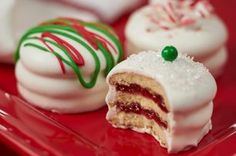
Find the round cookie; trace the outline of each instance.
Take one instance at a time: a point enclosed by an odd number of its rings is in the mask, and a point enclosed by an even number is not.
[[[128,128],[138,132],[151,134],[155,139],[159,141],[161,146],[167,148],[169,153],[174,153],[188,149],[193,146],[197,146],[200,141],[209,131],[212,127],[211,120],[213,109],[213,100],[216,94],[217,88],[215,80],[206,67],[200,63],[193,61],[191,57],[181,54],[176,58],[175,53],[169,54],[165,54],[153,51],[146,51],[132,55],[127,59],[123,61],[113,68],[107,77],[107,82],[109,85],[109,90],[106,99],[107,104],[109,109],[106,118],[115,128]],[[171,51],[168,47],[166,51]]]
[[[142,8],[136,11],[130,18],[127,24],[125,32],[126,36],[126,46],[127,54],[130,55],[134,53],[137,53],[143,50],[159,50],[163,48],[166,44],[172,45],[178,48],[182,52],[194,57],[196,61],[204,62],[203,60],[211,59],[212,56],[225,47],[226,42],[228,37],[228,34],[225,26],[221,19],[213,13],[210,4],[206,4],[201,1],[191,7],[185,3],[182,7],[179,1],[171,1],[167,0],[166,3],[168,4],[157,3],[153,3]],[[219,65],[219,69],[223,67],[224,64]],[[209,69],[215,68],[214,66],[210,66]]]
[[[16,54],[17,63],[16,70],[17,83],[19,92],[26,100],[39,107],[56,112],[63,113],[72,113],[90,111],[97,109],[104,105],[104,99],[107,89],[105,82],[105,78],[107,74],[122,58],[122,49],[119,39],[111,28],[105,25],[98,23],[91,23],[69,18],[58,18],[44,23],[29,30],[21,39],[18,46]]]

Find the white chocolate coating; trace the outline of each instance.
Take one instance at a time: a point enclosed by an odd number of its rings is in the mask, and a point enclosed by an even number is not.
[[[66,17],[75,18],[87,21],[98,21],[101,17],[101,20],[108,22],[113,22],[128,11],[136,7],[142,3],[142,0],[128,0],[130,1],[122,0],[84,0],[2,0],[0,7],[0,18],[1,22],[0,27],[0,48],[0,62],[9,63],[13,63],[13,54],[17,43],[19,39],[23,34],[27,30],[31,27],[36,25],[43,21],[59,17]]]
[[[62,74],[61,70],[56,58],[51,54],[42,52],[35,51],[35,49],[29,49],[28,51],[22,50],[21,60],[17,62],[16,69],[16,75],[18,86],[17,84],[18,90],[22,97],[34,105],[41,108],[55,112],[60,113],[76,113],[90,111],[95,110],[105,105],[104,98],[106,94],[107,90],[107,86],[105,84],[105,79],[103,74],[100,74],[97,81],[96,86],[91,89],[86,89],[81,85],[76,76],[73,72],[70,67],[66,67],[67,71],[66,75]],[[35,62],[31,60],[29,62],[28,58],[34,58],[37,57]]]
[[[57,29],[57,31],[66,33],[68,35],[76,37],[93,49],[94,53],[98,58],[100,70],[97,78],[95,86],[91,88],[87,88],[81,84],[73,68],[63,62],[65,69],[65,74],[62,70],[57,57],[51,52],[46,52],[41,49],[30,46],[24,46],[28,43],[30,43],[44,47],[46,47],[41,40],[33,39],[41,36],[43,33],[33,33],[27,37],[28,39],[23,40],[20,46],[19,53],[20,51],[20,58],[16,65],[16,74],[18,90],[22,97],[31,103],[41,108],[60,113],[75,113],[95,110],[105,105],[105,96],[107,91],[107,87],[105,81],[106,60],[101,50],[93,48],[85,38],[75,33],[61,29]],[[59,38],[64,40],[78,51],[81,55],[85,62],[83,66],[79,67],[82,76],[85,80],[87,82],[91,80],[91,75],[93,75],[96,68],[95,60],[93,56],[86,47],[71,38],[52,33],[54,35]],[[84,26],[84,29],[91,33],[92,32],[98,35],[109,43],[107,47],[113,58],[115,65],[118,61],[120,52],[119,48],[109,36],[105,33],[96,29]],[[62,56],[66,60],[70,60],[65,55],[62,50],[52,44],[47,43],[53,50]]]
[[[181,52],[194,57],[198,61],[205,63],[208,59],[212,61],[211,56],[215,55],[219,51],[223,48],[228,37],[227,31],[225,26],[221,20],[214,14],[206,18],[199,19],[195,24],[187,26],[174,27],[169,30],[164,30],[160,28],[147,17],[147,15],[156,13],[151,4],[142,8],[134,13],[129,20],[125,30],[126,38],[126,47],[128,55],[139,52],[145,50],[160,50],[166,45],[172,45],[176,47]],[[210,65],[210,71],[213,73],[218,70],[222,68],[223,64],[215,69],[213,69],[214,67]],[[217,64],[217,60],[215,62],[209,64]],[[208,67],[208,63],[205,65]]]
[[[149,4],[153,4],[162,3],[167,3],[165,2],[169,0],[148,0],[149,2]]]
[[[209,57],[205,60],[201,61],[209,70],[214,77],[216,77],[220,76],[223,71],[223,70],[228,58],[228,53],[226,48],[224,47],[220,49],[221,50],[216,51],[214,55]]]
[[[226,47],[222,47],[224,48],[221,48],[215,52],[212,56],[208,56],[208,57],[201,59],[203,60],[198,60],[201,62],[206,66],[214,77],[216,77],[220,76],[223,71],[224,67],[227,62],[228,58],[228,53]],[[134,47],[130,47],[133,45],[129,44],[127,46],[128,49],[132,49],[133,48],[134,50]],[[136,51],[138,51],[137,49]]]
[[[167,115],[169,123],[168,128],[165,132],[167,140],[167,146],[168,152],[173,153],[185,150],[190,146],[197,146],[200,141],[208,132],[211,128],[211,118],[213,110],[213,103],[212,101],[215,96],[217,88],[216,83],[213,77],[201,63],[195,62],[189,57],[180,54],[176,60],[172,62],[164,61],[160,53],[151,51],[146,52],[142,52],[136,55],[132,55],[126,60],[120,63],[112,69],[107,78],[107,82],[112,75],[119,73],[135,73],[149,77],[157,81],[163,88],[169,102],[170,111]],[[113,86],[109,85],[109,91],[106,98],[107,104],[114,97],[115,89]],[[107,120],[116,114],[116,110],[109,108],[107,115]],[[146,128],[144,129],[133,129],[136,131],[150,133],[150,129]]]
[[[76,77],[68,79],[63,79],[63,77],[59,78],[55,78],[45,77],[30,72],[25,69],[21,62],[19,62],[16,69],[16,73],[18,81],[18,90],[23,97],[32,104],[36,106],[53,112],[62,113],[74,113],[85,112],[95,110],[105,105],[104,98],[107,92],[107,87],[104,83],[104,78],[98,80],[97,85],[93,88],[89,90],[80,85]]]
[[[42,0],[16,0],[15,4],[14,13],[14,29],[16,38],[19,39],[25,31],[26,31],[30,28],[39,24],[43,21],[55,18],[62,17],[66,17],[75,18],[87,21],[96,21],[99,19],[94,15],[86,11],[77,9],[72,6],[63,4],[57,1],[52,0],[48,1]]]
[[[0,38],[0,62],[13,63],[13,54],[15,51],[16,45],[19,39],[23,34],[27,30],[31,27],[37,25],[43,21],[54,18],[61,17],[65,17],[78,18],[82,20],[91,21],[95,21],[99,19],[93,14],[86,11],[80,10],[68,5],[64,5],[57,1],[33,0],[2,0],[0,7],[0,21],[1,19],[0,30],[1,35]]]
[[[92,10],[103,20],[107,22],[112,22],[119,18],[120,17],[128,11],[129,11],[132,9],[133,9],[142,3],[142,0],[102,0],[63,0],[63,1],[78,5],[78,6],[88,8]]]

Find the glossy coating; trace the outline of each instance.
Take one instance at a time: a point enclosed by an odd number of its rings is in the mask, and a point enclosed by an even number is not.
[[[79,153],[79,155],[99,155],[110,156],[114,155],[130,156],[153,155],[164,156],[168,153],[150,136],[134,132],[127,130],[115,129],[110,126],[105,119],[105,115],[107,110],[105,107],[95,112],[73,115],[59,115],[39,110],[34,109],[15,97],[11,98],[0,92],[0,125],[0,136],[1,142],[9,145],[18,152],[34,155],[75,155]],[[219,155],[230,156],[236,153],[236,100],[235,96],[236,90],[236,64],[235,60],[236,56],[235,49],[236,51],[236,30],[235,32],[236,23],[232,21],[234,17],[234,6],[236,6],[236,2],[232,0],[227,1],[227,3],[222,0],[213,1],[217,11],[226,22],[230,32],[230,38],[228,46],[230,54],[229,61],[226,66],[225,71],[222,76],[217,79],[218,91],[214,104],[213,123],[213,129],[201,142],[199,146],[187,152],[176,154],[176,156],[183,156],[187,155],[194,156],[214,156]],[[14,72],[14,67],[6,65],[0,64],[0,88],[12,94],[17,95],[16,90]],[[124,41],[123,33],[124,24],[127,20],[126,16],[113,25]],[[63,134],[62,137],[55,135],[55,133]],[[4,151],[1,151],[1,155],[4,155]],[[47,152],[41,154],[45,149]],[[24,142],[25,138],[30,139]],[[9,131],[10,127],[14,131]],[[73,138],[77,141],[72,142]],[[16,129],[19,132],[15,133]],[[7,126],[8,131],[5,130]]]

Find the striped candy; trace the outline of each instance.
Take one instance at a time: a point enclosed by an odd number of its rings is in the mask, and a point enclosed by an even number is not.
[[[209,16],[212,12],[213,8],[207,0],[167,0],[167,2],[165,3],[157,3],[152,5],[153,11],[154,12],[147,15],[151,22],[157,25],[162,29],[167,30],[171,29],[172,27],[181,26],[187,26],[194,23],[200,18],[205,18]]]

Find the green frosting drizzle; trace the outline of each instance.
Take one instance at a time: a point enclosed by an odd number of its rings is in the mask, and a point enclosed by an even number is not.
[[[18,61],[20,57],[20,53],[21,47],[32,47],[38,49],[42,51],[51,53],[57,57],[61,61],[67,65],[71,67],[77,76],[80,83],[86,88],[91,88],[95,86],[97,78],[100,72],[101,68],[101,63],[97,54],[96,50],[99,50],[103,55],[106,61],[106,67],[104,73],[105,77],[109,72],[122,58],[123,53],[122,48],[120,42],[118,38],[115,34],[110,27],[106,26],[96,23],[88,23],[72,19],[65,19],[59,18],[42,24],[32,29],[25,33],[21,39],[18,45],[15,56],[16,61]],[[78,64],[71,54],[73,54],[69,50],[68,46],[74,46],[69,44],[68,42],[61,40],[60,36],[67,38],[74,41],[85,48],[89,54],[90,53],[94,60],[95,64],[95,69],[91,76],[89,80],[86,81],[81,72],[81,68],[84,64]],[[54,49],[53,50],[53,46],[58,48],[65,54],[66,58]],[[34,34],[42,34],[41,39]],[[35,44],[38,42],[30,42],[37,40],[43,44]],[[86,59],[81,56],[80,61]],[[43,36],[44,32],[46,37]],[[112,48],[113,52],[110,52]],[[53,45],[52,47],[48,46]]]

